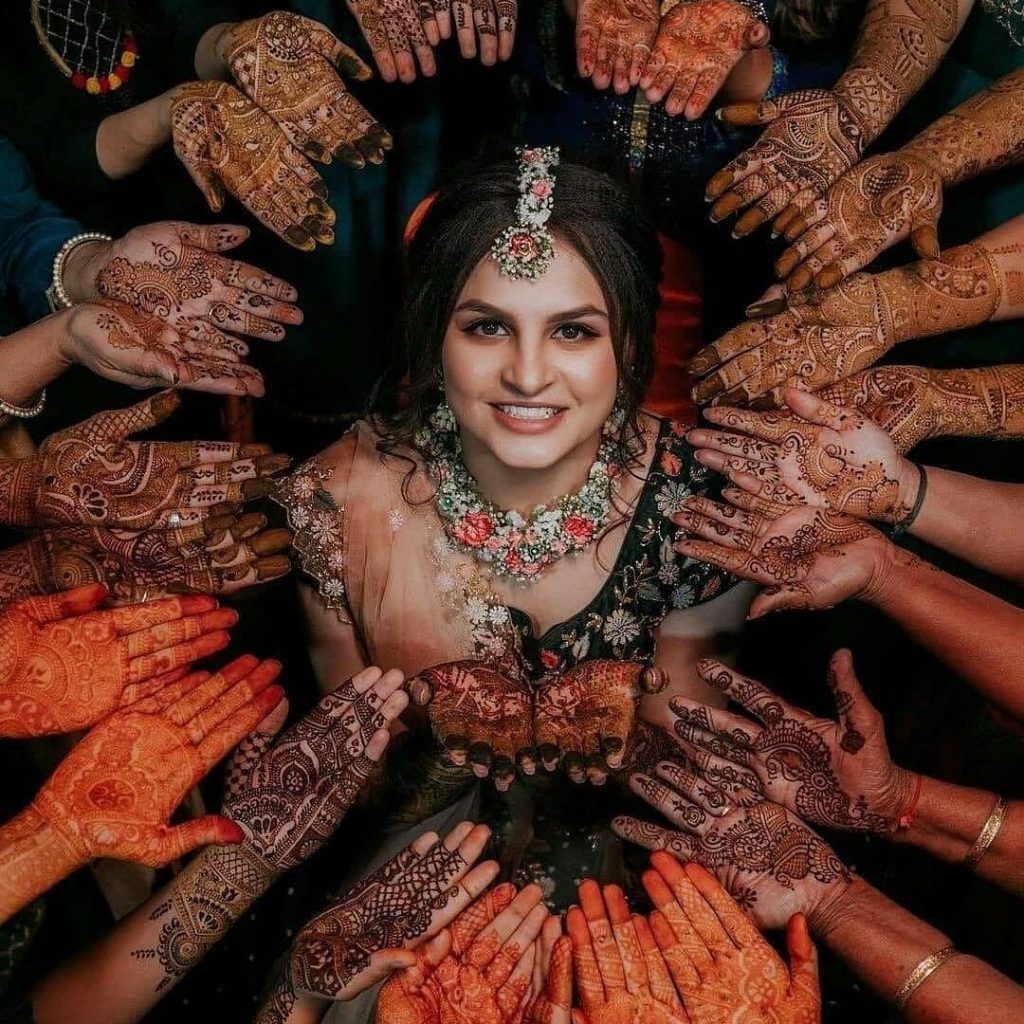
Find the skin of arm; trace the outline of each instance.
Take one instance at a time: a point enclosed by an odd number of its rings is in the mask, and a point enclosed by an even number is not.
[[[320,692],[328,693],[343,680],[357,673],[367,666],[368,662],[354,624],[342,621],[333,610],[327,607],[313,588],[304,582],[299,584],[300,600],[306,619],[309,638],[309,653]]]
[[[840,896],[808,916],[812,932],[881,996],[890,1000],[920,961],[951,944],[945,935],[898,905],[861,878],[855,878]],[[912,995],[903,1014],[905,1020],[930,1024],[982,1024],[994,1020],[1014,1020],[1024,1014],[1024,989],[979,959],[965,954],[949,960],[928,977]]]
[[[62,350],[62,342],[67,340],[71,310],[65,310],[42,319],[0,340],[0,378],[3,382],[2,397],[11,404],[24,405],[34,400],[40,391],[70,367],[71,361]]]
[[[96,151],[99,166],[109,179],[118,180],[135,172],[171,139],[171,97],[173,89],[106,118],[100,123],[96,137]]]

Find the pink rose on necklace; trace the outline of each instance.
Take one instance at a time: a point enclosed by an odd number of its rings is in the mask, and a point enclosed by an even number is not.
[[[478,547],[485,543],[494,531],[493,522],[489,516],[481,512],[469,512],[464,515],[461,521],[454,528],[454,535],[460,542],[472,547]]]
[[[503,560],[504,567],[509,571],[515,573],[520,573],[524,572],[525,564],[517,551],[513,549],[508,551]]]
[[[578,515],[570,515],[564,522],[564,530],[577,545],[585,545],[591,540],[594,534],[594,525],[590,520]]]

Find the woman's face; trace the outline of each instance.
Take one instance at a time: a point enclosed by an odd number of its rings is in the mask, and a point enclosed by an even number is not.
[[[575,250],[556,238],[555,255],[547,271],[536,282],[513,279],[501,274],[495,261],[487,256],[476,266],[459,295],[445,335],[442,357],[447,399],[460,426],[466,453],[484,451],[507,469],[545,470],[584,450],[592,459],[603,425],[615,403],[618,376],[607,305],[598,281]]]

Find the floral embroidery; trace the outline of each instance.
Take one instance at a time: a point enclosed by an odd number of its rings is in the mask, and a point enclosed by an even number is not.
[[[349,622],[344,580],[345,559],[344,552],[344,509],[337,504],[331,494],[322,486],[332,475],[332,470],[314,457],[281,482],[273,498],[286,512],[289,525],[294,532],[293,547],[299,556],[302,569],[316,583],[320,594],[342,621]]]

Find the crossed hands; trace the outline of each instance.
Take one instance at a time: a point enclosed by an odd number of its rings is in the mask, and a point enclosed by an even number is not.
[[[601,90],[612,84],[619,95],[639,86],[650,103],[664,102],[668,115],[681,114],[691,120],[702,116],[732,71],[748,51],[766,46],[770,37],[767,26],[735,0],[696,0],[678,3],[661,16],[659,4],[653,0],[580,0],[576,22],[576,43],[578,72]]]
[[[517,766],[526,776],[535,774],[539,765],[549,772],[561,767],[575,783],[604,784],[608,771],[621,767],[626,758],[641,694],[661,691],[668,682],[663,672],[634,663],[594,659],[563,673],[550,673],[534,686],[522,678],[512,678],[485,664],[467,660],[429,668],[410,682],[410,693],[415,704],[429,704],[430,725],[452,764],[470,764],[476,777],[492,776],[501,791],[511,786]]]

